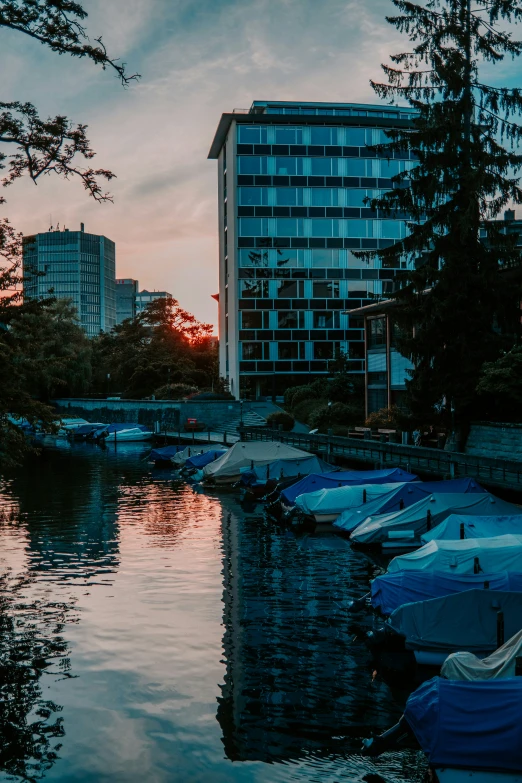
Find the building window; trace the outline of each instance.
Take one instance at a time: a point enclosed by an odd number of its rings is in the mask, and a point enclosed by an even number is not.
[[[311,188],[311,202],[312,206],[339,206],[339,190],[336,188]]]
[[[268,188],[243,187],[239,187],[239,205],[268,205]]]
[[[287,157],[275,157],[275,175],[303,175],[303,158]]]
[[[313,298],[339,298],[339,281],[313,281]]]
[[[304,343],[300,343],[293,341],[295,342],[278,342],[278,359],[304,359]]]
[[[277,282],[278,290],[278,298],[302,298],[304,295],[304,282],[295,280],[281,280]]]
[[[340,322],[340,315],[338,311],[332,312],[327,311],[325,312],[313,312],[313,327],[316,329],[328,329],[333,328],[338,329]]]
[[[373,318],[368,321],[367,333],[368,331],[368,347],[373,348],[383,346],[386,344],[386,331],[385,318]]]
[[[277,313],[278,319],[278,328],[283,329],[300,329],[304,328],[304,312],[300,311],[281,311]]]
[[[284,249],[278,249],[274,251],[275,255],[275,263],[270,264],[279,268],[304,268],[305,264],[305,257],[303,249],[294,249],[286,248]]]
[[[275,202],[276,206],[296,206],[303,205],[303,194],[304,192],[302,188],[274,188]]]
[[[252,175],[267,174],[268,164],[268,158],[264,157],[250,156],[238,156],[238,169],[240,174],[248,174]]]
[[[277,226],[276,235],[282,237],[295,237],[304,235],[304,223],[303,219],[297,218],[277,218]]]
[[[255,342],[242,342],[242,356],[243,360],[260,360],[269,358],[269,343]]]
[[[243,298],[268,298],[268,280],[240,280],[241,288],[241,294]]]
[[[251,312],[247,311],[243,311],[241,315],[242,327],[244,329],[263,329],[263,312],[259,311],[255,311]]]
[[[338,144],[338,128],[324,127],[316,127],[312,126],[310,130],[311,132],[311,145],[334,145]]]
[[[314,359],[333,359],[339,352],[339,344],[331,342],[314,342]]]
[[[387,407],[388,403],[387,391],[384,388],[383,390],[377,389],[368,389],[368,413],[372,413]]]
[[[355,342],[351,341],[349,344],[349,348],[348,353],[350,359],[355,359],[360,360],[365,358],[364,342]]]
[[[275,126],[275,140],[276,144],[290,144],[294,145],[303,143],[303,128],[293,128],[279,127]]]
[[[268,236],[268,218],[240,218],[238,222],[239,224],[239,235],[252,237],[259,236]]]
[[[268,250],[255,249],[251,248],[243,248],[239,250],[239,267],[267,267],[269,262]]]
[[[360,281],[348,281],[348,296],[352,298],[367,298],[367,286],[366,282]]]
[[[311,250],[311,264],[312,268],[336,268],[340,267],[340,260],[341,254],[338,249],[319,249],[315,248]]]
[[[267,144],[267,127],[256,125],[252,126],[244,125],[238,125],[238,139],[239,143],[258,144]]]
[[[325,157],[323,158],[311,158],[311,174],[317,176],[323,176],[338,175],[339,171],[339,158],[329,158]]]
[[[327,219],[317,218],[310,221],[311,223],[311,237],[340,237],[340,221],[335,219]]]

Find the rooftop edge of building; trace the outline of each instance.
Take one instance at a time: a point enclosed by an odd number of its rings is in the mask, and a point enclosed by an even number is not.
[[[225,141],[232,122],[251,124],[294,124],[299,117],[299,123],[323,125],[333,122],[337,124],[382,127],[408,127],[417,111],[409,107],[386,105],[320,102],[265,101],[254,101],[250,110],[236,110],[222,114],[212,143],[207,158],[217,159]],[[401,118],[400,114],[409,115]]]

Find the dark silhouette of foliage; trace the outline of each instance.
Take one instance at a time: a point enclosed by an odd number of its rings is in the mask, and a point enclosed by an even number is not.
[[[522,346],[517,345],[493,362],[488,362],[483,365],[481,374],[477,388],[477,393],[482,404],[484,417],[490,418],[501,421],[522,421]]]
[[[488,0],[472,10],[469,0],[432,0],[422,3],[392,0],[399,14],[387,20],[412,40],[412,49],[392,56],[392,66],[382,65],[388,82],[372,84],[379,97],[389,101],[405,98],[419,113],[412,126],[388,131],[389,144],[377,146],[379,153],[390,157],[415,159],[418,165],[395,176],[393,189],[371,203],[381,216],[410,218],[409,235],[377,254],[387,266],[400,266],[399,259],[408,259],[410,268],[403,273],[398,297],[403,307],[396,310],[403,337],[398,346],[416,365],[408,385],[410,407],[415,415],[428,421],[436,409],[444,409],[449,420],[453,408],[457,421],[465,422],[476,413],[476,387],[483,362],[496,359],[504,342],[500,331],[512,341],[521,327],[517,319],[518,287],[506,283],[501,267],[519,263],[515,238],[502,234],[503,222],[488,225],[488,242],[481,241],[480,231],[510,203],[522,203],[519,181],[522,159],[517,149],[522,139],[522,127],[514,120],[522,108],[521,90],[487,86],[481,79],[481,63],[500,64],[506,56],[517,57],[522,51],[522,44],[497,26],[500,20],[513,24],[522,18],[521,0]]]
[[[267,416],[267,426],[277,429],[280,427],[285,431],[292,431],[294,427],[295,423],[294,417],[290,414],[284,411],[274,411]]]
[[[154,395],[158,398],[163,396],[172,385],[178,386],[182,384],[192,389],[211,386],[217,379],[217,348],[210,339],[211,325],[199,323],[194,316],[181,308],[176,300],[170,298],[153,300],[135,320],[126,320],[110,333],[102,334],[93,341],[93,392],[104,393],[108,391],[107,378],[110,382],[110,388],[126,397],[138,399]]]

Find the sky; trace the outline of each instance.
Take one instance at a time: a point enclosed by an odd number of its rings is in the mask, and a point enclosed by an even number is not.
[[[8,200],[1,212],[25,235],[48,230],[50,223],[77,230],[83,221],[86,231],[107,236],[116,243],[117,277],[138,278],[141,289],[169,291],[183,306],[205,322],[217,323],[217,304],[211,297],[218,289],[217,163],[206,158],[221,114],[237,108],[248,109],[253,100],[287,100],[377,103],[368,80],[380,78],[380,62],[386,62],[390,53],[407,49],[407,43],[384,18],[395,9],[389,0],[84,0],[87,31],[92,40],[101,34],[110,54],[127,63],[129,72],[140,72],[141,79],[124,90],[111,71],[104,71],[89,62],[55,54],[22,34],[0,28],[1,101],[33,101],[43,117],[63,113],[74,121],[88,125],[88,135],[97,154],[93,166],[113,170],[118,177],[109,184],[115,203],[96,204],[87,196],[79,181],[45,177],[36,186],[26,178],[3,192]],[[495,68],[494,82],[509,83],[520,67],[508,61]]]

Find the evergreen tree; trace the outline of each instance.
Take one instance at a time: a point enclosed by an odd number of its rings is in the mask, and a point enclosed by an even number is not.
[[[470,0],[430,0],[421,4],[404,0],[392,0],[400,14],[386,19],[413,42],[412,50],[391,56],[392,66],[382,65],[387,82],[371,84],[380,98],[393,102],[405,98],[419,115],[410,126],[388,132],[389,143],[378,147],[379,152],[390,157],[416,159],[416,165],[409,164],[394,178],[394,188],[371,203],[381,217],[410,218],[408,235],[377,254],[387,266],[400,266],[399,259],[408,259],[408,270],[400,275],[398,319],[402,337],[398,346],[416,365],[408,384],[411,411],[427,421],[434,408],[444,407],[447,416],[452,409],[462,423],[474,415],[475,391],[483,362],[497,359],[503,343],[502,334],[516,335],[519,328],[518,286],[508,285],[499,269],[517,262],[516,237],[505,237],[502,220],[488,226],[486,242],[482,236],[485,222],[495,219],[509,203],[522,203],[518,174],[522,166],[522,156],[515,150],[522,139],[522,127],[515,121],[522,108],[522,90],[487,86],[480,77],[484,63],[498,64],[507,56],[517,57],[522,51],[522,44],[498,27],[499,22],[514,24],[522,18],[521,0],[486,0],[472,10]]]

